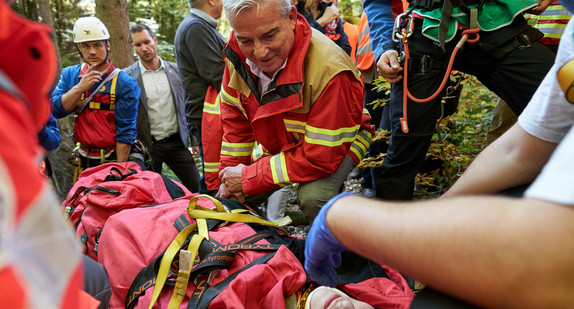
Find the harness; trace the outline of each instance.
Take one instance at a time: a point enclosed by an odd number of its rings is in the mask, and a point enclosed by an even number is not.
[[[4,72],[4,71],[0,69],[0,89],[5,91],[25,104],[30,111],[32,111],[32,110],[26,98],[21,92],[19,89],[13,82]]]
[[[403,43],[404,51],[399,58],[399,62],[403,61],[408,66],[404,69],[403,82],[403,116],[400,120],[402,132],[406,134],[409,132],[407,117],[407,97],[417,103],[426,103],[436,98],[441,93],[449,79],[450,74],[454,60],[458,51],[466,42],[475,43],[479,41],[480,37],[478,33],[480,30],[477,25],[476,19],[477,15],[477,8],[471,8],[470,20],[474,20],[469,23],[469,28],[462,32],[462,37],[456,45],[451,56],[444,76],[440,85],[434,94],[424,99],[414,97],[408,90],[408,74],[410,62],[409,61],[410,57],[408,43],[408,38],[412,35],[414,28],[414,23],[411,13],[414,8],[410,8],[408,11],[397,16],[393,33],[393,39],[396,43],[400,39]],[[443,12],[443,19],[441,19],[441,34],[444,30],[443,37],[443,42],[441,46],[444,50],[444,36],[448,28],[448,20],[444,21],[445,14]],[[427,5],[435,4],[441,0],[412,0],[418,3],[423,2]],[[451,0],[444,0],[444,3],[449,3],[450,7],[450,13],[452,13],[452,5]],[[443,21],[446,25],[446,29],[443,29]],[[430,68],[425,68],[421,66],[421,69],[430,70]],[[473,39],[469,39],[470,35],[474,35]],[[423,64],[426,62],[420,62]]]
[[[110,72],[107,78],[103,80],[97,88],[88,96],[86,96],[87,92],[82,94],[80,99],[77,104],[78,108],[77,114],[79,114],[86,108],[97,110],[115,110],[116,94],[116,89],[119,72],[121,70],[114,68],[113,72]],[[111,78],[111,82],[109,94],[109,103],[94,101],[92,99],[97,93]],[[88,65],[85,63],[83,63],[80,72],[80,76],[84,74],[88,70]]]

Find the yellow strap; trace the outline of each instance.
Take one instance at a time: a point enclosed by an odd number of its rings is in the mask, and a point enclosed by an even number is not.
[[[279,227],[278,223],[268,221],[258,217],[248,214],[224,213],[217,212],[211,211],[188,209],[188,213],[192,218],[199,219],[216,219],[224,221],[238,222],[249,223],[256,223],[268,226]]]
[[[220,201],[209,195],[204,194],[200,194],[200,195],[195,196],[191,199],[189,203],[188,210],[191,209],[200,209],[198,208],[204,209],[208,209],[198,205],[197,202],[200,198],[205,198],[209,199],[215,204],[217,211],[223,212],[227,211],[223,205]]]
[[[184,257],[186,255],[190,252],[191,258],[186,257],[185,260],[191,261],[188,263],[184,263],[186,268],[185,269],[179,268],[178,275],[171,299],[168,305],[168,309],[179,309],[183,300],[188,285],[190,272],[201,242],[204,240],[204,237],[198,234],[197,234],[192,237],[188,250],[181,250],[180,257],[180,262],[182,258],[182,252]],[[179,265],[182,266],[182,263]]]
[[[197,224],[191,224],[183,229],[176,237],[169,246],[166,250],[161,262],[158,272],[155,286],[150,304],[148,309],[152,309],[160,294],[164,286],[166,281],[169,274],[170,267],[174,257],[179,251],[185,240],[189,234],[197,228]]]
[[[193,236],[187,251],[191,252],[192,258],[189,269],[181,269],[179,270],[175,288],[169,303],[168,309],[180,308],[189,280],[189,274],[201,243],[205,239],[209,239],[208,228],[205,219],[215,219],[225,221],[251,223],[256,223],[268,226],[279,227],[277,223],[268,221],[250,214],[241,214],[236,212],[246,212],[242,210],[232,213],[228,213],[222,203],[218,200],[208,195],[197,195],[190,200],[187,210],[190,217],[197,222],[184,228],[171,243],[165,252],[158,271],[156,282],[149,308],[152,309],[158,298],[164,286],[169,274],[170,267],[175,256],[179,251],[185,240],[196,228],[199,233]],[[212,201],[216,208],[212,209],[206,208],[197,204],[199,198],[206,198]]]
[[[115,108],[116,94],[116,90],[117,82],[119,74],[116,74],[112,80],[110,92],[110,110],[114,110]]]

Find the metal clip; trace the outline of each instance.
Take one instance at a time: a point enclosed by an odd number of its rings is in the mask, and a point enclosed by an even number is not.
[[[414,27],[413,19],[411,15],[412,14],[402,13],[396,17],[393,29],[392,38],[393,42],[398,43],[402,41],[404,37],[402,29],[406,29],[406,37],[410,37],[412,35]]]

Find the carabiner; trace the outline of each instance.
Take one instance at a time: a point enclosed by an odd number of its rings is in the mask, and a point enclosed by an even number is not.
[[[404,38],[403,29],[407,29],[406,33],[406,37],[410,37],[412,35],[414,27],[413,19],[411,15],[412,14],[402,13],[396,17],[393,29],[392,40],[396,43],[402,42]]]

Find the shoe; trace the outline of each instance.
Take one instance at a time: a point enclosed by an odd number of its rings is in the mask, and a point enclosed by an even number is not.
[[[354,169],[350,172],[349,177],[351,179],[359,179],[361,176],[361,170],[359,169]]]

